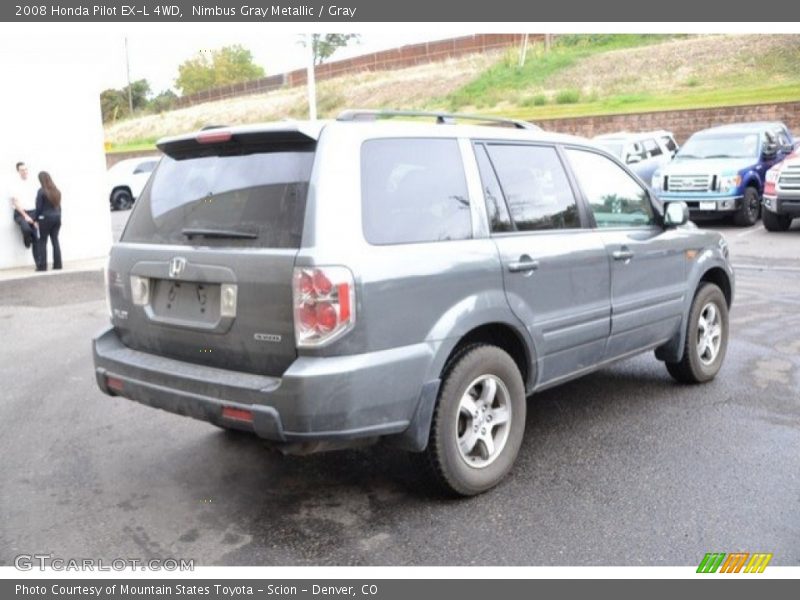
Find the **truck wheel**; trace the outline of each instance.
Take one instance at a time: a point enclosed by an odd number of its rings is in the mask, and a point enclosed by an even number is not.
[[[734,221],[737,226],[752,226],[757,222],[760,214],[761,200],[758,190],[754,187],[748,186],[745,190],[741,208],[734,216]]]
[[[790,227],[793,219],[787,215],[780,215],[764,209],[763,214],[763,222],[766,229],[772,232],[782,232],[787,231]]]
[[[118,189],[113,192],[111,196],[111,206],[112,210],[128,210],[133,204],[133,199],[130,193],[124,189]]]
[[[427,449],[420,457],[438,487],[447,493],[468,496],[479,494],[497,485],[510,471],[518,453],[524,433],[526,414],[525,389],[520,371],[513,359],[497,346],[477,345],[467,349],[449,365],[444,376],[433,418]]]
[[[727,302],[720,288],[711,283],[703,282],[695,295],[689,315],[683,357],[680,362],[667,362],[666,367],[672,377],[682,383],[702,383],[712,380],[718,372],[724,360],[727,346],[729,327]]]

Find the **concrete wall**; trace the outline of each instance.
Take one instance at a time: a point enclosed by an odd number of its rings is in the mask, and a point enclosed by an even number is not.
[[[29,33],[24,36],[9,35],[0,36],[0,81],[4,81],[2,103],[3,140],[0,147],[0,269],[33,265],[31,253],[24,248],[19,229],[13,221],[9,198],[9,183],[16,177],[15,162],[27,162],[32,178],[41,170],[49,171],[62,193],[62,226],[60,238],[64,262],[106,256],[111,243],[111,229],[108,198],[105,188],[105,164],[99,96],[100,86],[92,81],[92,65],[102,56],[101,40],[83,42],[63,37],[37,37],[33,43]],[[52,263],[52,252],[49,248],[49,258]]]

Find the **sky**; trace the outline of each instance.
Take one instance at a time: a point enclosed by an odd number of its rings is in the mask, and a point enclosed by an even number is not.
[[[296,33],[279,34],[269,33],[269,28],[262,31],[213,32],[205,31],[201,33],[186,30],[181,34],[177,28],[169,34],[157,33],[133,32],[128,35],[114,34],[106,37],[103,56],[96,74],[102,89],[122,87],[126,86],[125,41],[127,36],[131,81],[147,79],[154,95],[166,89],[174,89],[174,82],[178,74],[178,66],[186,60],[195,57],[202,51],[207,51],[239,43],[252,52],[255,62],[263,67],[268,75],[305,67],[307,63],[306,49],[298,42],[303,36]],[[386,33],[362,33],[360,42],[339,50],[329,61],[409,44],[444,38],[451,36],[421,31],[394,34]]]

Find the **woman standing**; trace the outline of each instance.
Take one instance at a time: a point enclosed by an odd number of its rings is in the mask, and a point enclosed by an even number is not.
[[[47,239],[50,238],[53,248],[53,270],[62,269],[61,253],[58,237],[61,224],[61,193],[55,185],[48,172],[39,172],[38,177],[41,187],[38,191],[36,199],[35,221],[38,225],[39,236],[36,241],[37,247],[37,271],[47,271]]]

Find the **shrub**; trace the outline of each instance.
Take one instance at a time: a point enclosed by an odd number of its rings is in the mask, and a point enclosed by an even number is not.
[[[557,104],[571,104],[579,102],[580,98],[580,91],[576,89],[568,89],[560,91],[556,96],[555,100]]]

